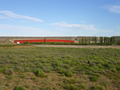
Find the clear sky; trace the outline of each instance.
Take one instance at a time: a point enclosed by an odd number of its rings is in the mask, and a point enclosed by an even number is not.
[[[0,36],[120,36],[120,0],[0,0]]]

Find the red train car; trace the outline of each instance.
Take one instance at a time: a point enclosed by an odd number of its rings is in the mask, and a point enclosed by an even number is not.
[[[74,41],[72,40],[65,40],[53,39],[36,39],[32,40],[14,40],[14,43],[18,44],[22,44],[26,42],[30,43],[34,43],[45,42],[55,42],[68,43],[74,43]]]
[[[52,39],[48,39],[44,42],[61,42],[70,43],[74,43],[74,41],[70,40],[64,40]]]

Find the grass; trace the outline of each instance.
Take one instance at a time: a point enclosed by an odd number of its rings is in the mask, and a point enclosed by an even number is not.
[[[26,88],[30,90],[37,90],[41,88],[47,90],[53,90],[54,88],[57,90],[80,90],[84,89],[97,90],[103,90],[104,88],[108,90],[112,88],[114,89],[115,88],[119,89],[120,83],[119,85],[120,79],[120,53],[120,49],[104,48],[95,48],[59,48],[39,47],[32,47],[30,48],[0,48],[0,85],[5,88],[9,88],[13,89],[17,86],[21,86]],[[102,85],[101,82],[106,82],[105,85]],[[22,89],[14,89],[17,90],[24,90]],[[4,79],[4,77],[6,77],[9,79]],[[95,86],[95,87],[92,86],[96,85]],[[43,77],[45,78],[40,78]],[[27,83],[26,87],[25,86]],[[51,88],[46,88],[49,87]]]
[[[64,75],[68,77],[72,77],[73,75],[74,74],[70,71],[66,71],[65,70]]]
[[[35,70],[34,73],[37,77],[45,77],[45,75],[43,71],[41,70]]]
[[[92,90],[105,90],[100,86],[93,86],[89,89]]]
[[[16,45],[10,44],[12,45],[0,45],[0,47],[14,47],[18,45]]]
[[[17,86],[17,88],[16,86],[14,90],[25,90],[23,87],[19,86]]]
[[[89,77],[90,79],[90,81],[95,82],[99,79],[99,76],[93,76]]]

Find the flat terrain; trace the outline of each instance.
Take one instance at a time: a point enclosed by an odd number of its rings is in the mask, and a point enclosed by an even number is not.
[[[37,46],[18,46],[14,45],[10,46],[4,46],[4,45],[0,47],[0,90],[119,90],[120,88],[120,50],[119,46],[114,47],[112,46],[84,46],[58,45],[40,45],[36,47]],[[65,48],[68,47],[70,48]]]
[[[76,48],[113,48],[120,49],[120,45],[118,46],[113,46],[115,45],[111,46],[105,46],[93,45],[36,45],[34,46],[41,47],[63,47]]]

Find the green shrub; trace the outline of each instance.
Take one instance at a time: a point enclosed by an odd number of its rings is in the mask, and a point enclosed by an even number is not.
[[[85,74],[93,76],[100,76],[100,74],[99,73],[95,73],[92,71],[88,71],[90,72],[86,72]]]
[[[85,89],[85,85],[81,84],[76,87],[80,88],[78,89],[81,90]]]
[[[54,68],[55,71],[59,73],[61,73],[65,71],[65,69],[61,67],[58,67]]]
[[[53,69],[53,67],[48,65],[49,66],[42,66],[41,69],[45,72],[50,73]]]
[[[71,85],[68,85],[64,86],[64,89],[67,90],[78,90],[80,89],[76,86]]]
[[[74,84],[78,82],[76,81],[78,80],[74,79],[67,80],[65,78],[63,82],[67,84]]]
[[[34,73],[37,77],[45,77],[44,72],[41,70],[35,70]]]
[[[104,90],[103,87],[99,86],[93,86],[89,89],[92,90]]]
[[[95,82],[99,79],[100,76],[98,75],[94,75],[89,77],[90,81]]]
[[[65,70],[64,75],[68,77],[72,77],[73,75],[74,74],[70,71],[66,71]]]
[[[53,90],[49,87],[44,87],[46,88],[40,88],[40,90]]]
[[[14,90],[25,90],[23,87],[19,86],[17,86],[17,88],[16,86]]]

